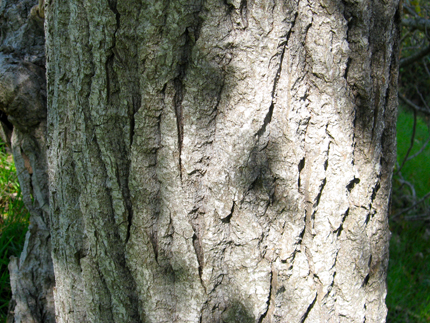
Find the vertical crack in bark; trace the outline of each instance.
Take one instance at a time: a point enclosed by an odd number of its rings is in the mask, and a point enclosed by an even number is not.
[[[347,25],[346,40],[350,47],[351,37],[350,33],[354,25],[355,21],[354,17],[352,16],[352,12],[349,8],[348,4],[345,0],[341,0],[341,4],[342,3],[344,7],[343,14],[345,21],[347,21]],[[347,82],[347,87],[348,85],[348,75],[350,67],[351,67],[352,59],[351,57],[348,57],[346,64],[346,67],[344,73],[344,77]]]
[[[221,220],[222,222],[227,224],[230,223],[232,216],[234,212],[235,204],[234,200],[232,206],[230,213],[226,216],[227,217],[221,218]]]
[[[372,191],[371,198],[371,204],[373,203],[376,198],[376,195],[380,188],[380,180],[379,182],[380,173],[378,176],[378,181],[374,187]]]
[[[183,101],[185,88],[184,87],[183,81],[186,75],[192,50],[193,44],[197,39],[199,35],[201,26],[201,20],[196,18],[197,22],[190,26],[185,29],[184,38],[185,36],[185,43],[182,49],[182,55],[179,63],[178,64],[178,73],[177,77],[173,80],[173,84],[175,89],[174,102],[174,107],[177,125],[178,139],[178,148],[179,152],[178,163],[179,165],[180,179],[182,183],[182,150],[184,133],[183,110]]]
[[[125,192],[124,193],[126,207],[128,212],[127,221],[128,221],[127,225],[127,229],[125,241],[125,244],[126,246],[130,238],[132,225],[133,221],[133,217],[134,213],[133,212],[133,207],[130,198],[130,193],[128,185],[126,185],[124,188]],[[127,179],[127,183],[128,183],[128,177]],[[128,173],[127,178],[129,175]]]
[[[298,180],[298,190],[300,194],[302,192],[301,187],[301,173],[305,166],[305,158],[303,157],[300,161],[298,165],[298,173],[299,171]]]
[[[182,105],[183,95],[183,86],[182,79],[185,72],[185,68],[181,68],[180,76],[174,80],[175,95],[174,96],[174,107],[176,119],[177,126],[178,140],[178,150],[179,157],[178,155],[179,172],[181,183],[182,181],[182,156],[183,134],[183,114],[182,109],[183,109]]]
[[[133,95],[132,98],[132,106],[129,110],[129,125],[130,129],[129,136],[129,142],[130,148],[132,147],[134,139],[135,131],[135,113],[139,110],[141,103],[141,99],[140,95]]]
[[[122,238],[119,231],[119,225],[116,223],[115,216],[107,220],[106,226],[99,231],[106,235],[105,253],[116,260],[116,274],[109,273],[105,270],[101,270],[102,276],[102,280],[109,281],[107,289],[111,295],[111,303],[120,302],[123,306],[127,307],[127,316],[135,322],[141,322],[139,311],[139,304],[135,280],[128,267],[125,257],[124,249],[130,238],[133,218],[133,211],[129,188],[130,162],[127,155],[133,141],[134,133],[134,110],[140,103],[140,97],[132,97],[132,101],[128,108],[129,141],[124,143],[124,150],[118,154],[114,152],[108,153],[110,158],[116,160],[115,171],[116,180],[120,186],[124,205],[127,213],[127,224],[125,238]],[[119,83],[118,79],[118,75],[114,68],[114,63],[119,63],[117,64],[126,70],[127,65],[120,57],[116,48],[117,42],[117,34],[120,27],[121,16],[117,9],[117,0],[108,0],[109,9],[115,14],[116,23],[116,27],[113,33],[112,42],[111,46],[108,50],[108,56],[106,62],[107,100],[107,107],[117,105],[119,100],[117,88]],[[107,168],[108,166],[103,160],[104,153],[97,141],[97,136],[94,135],[94,145],[101,162],[104,166],[105,177],[109,177]],[[107,189],[107,195],[110,201],[112,213],[115,214],[113,195],[111,189]],[[102,263],[106,261],[105,257],[99,255],[99,259],[96,260],[100,269]],[[113,231],[114,234],[108,234],[109,229]],[[87,120],[91,120],[88,115]],[[114,300],[112,295],[116,295]],[[120,289],[121,293],[116,292]],[[121,127],[120,123],[117,127]],[[125,167],[122,163],[126,163]]]
[[[306,217],[305,219],[305,223],[303,229],[299,235],[297,245],[301,245],[302,242],[306,231]],[[296,251],[295,249],[294,256],[296,252]]]
[[[274,107],[276,103],[277,89],[278,82],[280,78],[282,70],[282,67],[286,49],[288,45],[289,40],[293,31],[298,15],[296,12],[294,19],[290,28],[286,36],[285,40],[280,43],[279,47],[282,47],[278,69],[276,73],[274,81],[271,95],[272,99],[269,109],[264,119],[262,127],[258,130],[257,135],[258,139],[264,134],[268,125],[272,119]]]
[[[271,305],[274,300],[272,300],[272,296],[274,299],[274,293],[273,289],[274,287],[274,278],[273,267],[272,267],[270,275],[270,286],[268,298],[266,304],[267,302],[267,307],[265,312],[261,315],[258,321],[258,323],[262,323],[264,319],[267,315],[269,311]]]
[[[324,171],[327,171],[329,164],[329,160],[330,150],[332,142],[333,141],[329,141],[327,149],[327,153],[325,162],[324,163]],[[328,125],[325,126],[328,127]]]
[[[96,245],[100,246],[104,249],[102,253],[96,253],[99,255],[95,259],[100,275],[102,281],[106,282],[106,288],[109,293],[112,302],[112,296],[115,296],[116,300],[122,302],[127,309],[127,314],[135,322],[141,322],[138,307],[138,299],[135,281],[126,264],[125,254],[122,247],[123,245],[118,228],[115,222],[114,209],[114,203],[111,188],[105,188],[103,195],[107,197],[109,204],[111,216],[105,219],[102,228],[100,220],[92,219],[94,225],[99,231],[102,236],[103,243],[97,242]],[[97,137],[94,132],[95,126],[92,121],[88,111],[84,111],[84,121],[87,126],[89,132],[93,132],[92,134],[88,134],[88,138],[93,138],[87,142],[88,149],[96,155],[93,161],[93,168],[98,164],[103,170],[103,177],[108,178],[108,167],[103,160],[103,153]],[[107,259],[103,254],[116,260],[116,270],[114,274],[101,266]],[[117,292],[121,289],[121,293]]]
[[[315,203],[314,201],[313,208],[314,208],[318,207],[321,197],[323,191],[325,187],[327,181],[325,177],[320,184],[319,192],[316,198],[315,199]]]
[[[186,75],[193,46],[199,37],[202,24],[202,19],[200,19],[199,15],[202,8],[202,3],[195,6],[191,6],[193,17],[189,26],[186,26],[183,36],[185,37],[185,43],[180,50],[182,51],[180,60],[178,63],[178,67],[177,76],[174,78],[173,83],[175,93],[173,101],[177,126],[178,140],[178,163],[180,179],[182,183],[182,152],[184,132],[183,109],[183,100],[185,92],[184,80]]]
[[[240,15],[242,20],[243,26],[244,28],[242,29],[246,29],[248,26],[248,12],[247,8],[248,4],[247,5],[247,0],[241,0],[239,11],[240,11]]]
[[[158,264],[158,231],[155,229],[154,228],[155,225],[153,225],[149,237],[153,250],[156,263]]]
[[[346,64],[345,70],[344,73],[344,77],[348,84],[348,74],[351,64],[352,60],[351,57],[348,57]],[[348,30],[349,32],[349,29]]]
[[[131,201],[131,197],[129,185],[129,181],[131,164],[131,159],[127,159],[127,165],[126,182],[123,189],[123,194],[126,206],[128,213],[127,233],[126,234],[125,244],[129,243],[128,242],[130,237],[133,220],[134,213],[133,212],[133,206]],[[130,129],[129,136],[129,141],[130,151],[132,146],[135,133],[135,119],[134,115],[140,105],[140,101],[141,99],[139,94],[137,97],[133,96],[132,98],[133,102],[133,111],[129,111],[129,120],[130,124],[129,125]]]
[[[362,285],[362,287],[366,286],[368,283],[370,278],[370,274],[367,274],[364,279]]]
[[[193,238],[193,245],[196,255],[198,263],[198,269],[199,277],[201,284],[204,289],[205,293],[207,293],[207,290],[202,278],[204,262],[204,257],[203,250],[200,244],[199,234],[197,230],[193,227],[194,233],[192,240]]]
[[[117,33],[120,27],[120,15],[117,9],[117,0],[108,0],[109,7],[114,14],[115,15],[116,23],[116,27],[114,32],[113,35],[112,45],[109,50],[111,51],[111,52],[107,60],[107,64],[109,61],[111,68],[113,65],[113,60],[115,56],[116,38]],[[109,88],[108,90],[108,96],[109,94]],[[121,62],[121,60],[119,57],[118,60],[119,58]]]
[[[217,130],[217,124],[216,120],[218,115],[218,108],[221,101],[221,96],[224,89],[225,83],[225,75],[223,75],[223,77],[219,91],[217,96],[217,100],[212,113],[213,115],[213,117],[210,122],[214,121],[214,131],[213,138],[216,138]]]
[[[371,196],[367,215],[364,223],[367,225],[372,217],[375,215],[377,211],[373,208],[373,203],[376,198],[376,195],[378,191],[380,188],[380,178],[381,174],[380,173],[376,176],[378,176],[378,180],[374,187],[373,187]]]
[[[269,108],[269,110],[264,119],[263,125],[259,130],[257,133],[258,138],[260,138],[265,132],[268,125],[271,121],[273,113],[274,107],[273,96],[272,98],[272,102]],[[283,57],[284,52],[283,50],[282,55]]]
[[[300,323],[304,323],[306,320],[309,314],[316,302],[318,294],[316,292],[316,294],[312,302],[308,307],[306,311],[302,317],[300,321]]]
[[[115,15],[117,24],[116,29],[114,33],[114,45],[115,47],[116,35],[116,34],[120,26],[120,15],[117,9],[117,0],[108,0],[109,7],[111,10]]]
[[[380,84],[378,84],[376,89],[375,100],[376,98],[375,106],[373,112],[373,123],[371,133],[372,142],[373,141],[378,139],[374,137],[379,134],[378,133],[374,133],[378,130],[376,128],[378,124],[378,120],[379,112],[381,108],[384,109],[382,108],[384,107],[380,107]]]
[[[336,275],[336,271],[334,271],[332,276],[332,280],[329,286],[328,285],[327,291],[323,297],[320,299],[324,301],[325,300],[328,298],[333,288],[334,284],[334,280]],[[335,266],[334,264],[332,268]],[[336,256],[337,258],[337,253]],[[335,260],[336,262],[336,259]]]
[[[341,234],[343,230],[343,225],[346,219],[349,214],[349,212],[350,208],[348,208],[344,214],[343,214],[340,226],[333,232],[337,234],[337,236],[338,238]]]
[[[107,104],[110,105],[116,104],[115,100],[112,96],[114,89],[112,89],[113,82],[118,83],[118,77],[114,69],[114,63],[116,63],[123,69],[128,70],[128,66],[126,59],[122,59],[119,54],[116,47],[117,45],[117,33],[120,28],[121,16],[117,8],[117,0],[109,0],[108,3],[110,9],[115,14],[116,26],[113,36],[112,44],[110,48],[110,52],[106,62],[107,98]],[[128,105],[128,122],[129,130],[128,147],[131,148],[133,143],[135,132],[135,114],[139,109],[141,102],[141,98],[139,92],[139,85],[134,83],[130,86],[132,87],[131,101]],[[127,210],[127,227],[125,240],[125,244],[127,244],[130,237],[133,219],[133,210],[130,198],[129,180],[130,170],[130,165],[131,161],[127,160],[126,172],[125,177],[126,177],[125,182],[121,180],[120,176],[117,175],[118,183],[123,183],[122,188],[122,194],[124,199],[124,203]]]
[[[155,261],[158,265],[162,265],[159,262],[159,245],[158,241],[159,237],[158,232],[159,234],[159,220],[161,211],[160,209],[161,201],[160,180],[155,170],[153,170],[152,176],[156,179],[157,187],[155,191],[153,196],[148,203],[151,207],[151,212],[150,218],[152,222],[148,230],[148,234],[149,238],[154,254]],[[150,150],[151,151],[155,160],[154,164],[157,165],[159,164],[158,157],[158,152],[161,145],[161,124],[162,114],[160,113],[157,117],[156,126],[157,146]],[[168,85],[167,81],[163,86],[160,92],[162,100],[162,107],[166,106],[166,90]],[[159,236],[163,236],[161,232]]]

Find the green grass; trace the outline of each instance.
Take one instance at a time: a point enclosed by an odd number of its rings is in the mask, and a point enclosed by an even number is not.
[[[14,163],[11,155],[6,153],[4,143],[0,142],[0,322],[5,322],[6,320],[8,305],[11,295],[8,266],[10,256],[19,256],[22,250],[28,225],[29,215],[22,200]]]
[[[401,215],[394,221],[389,222],[392,233],[390,244],[390,259],[387,278],[388,292],[386,300],[388,311],[387,323],[430,322],[430,225],[422,221],[408,221]],[[430,191],[430,145],[420,155],[406,163],[401,171],[402,177],[413,185],[418,199]],[[398,154],[398,163],[401,164],[406,154],[410,144],[414,118],[412,112],[400,109],[397,128]],[[392,214],[395,214],[401,209],[411,205],[411,199],[406,196],[411,195],[412,191],[408,186],[401,187],[398,176],[394,176],[393,185],[393,209]],[[410,153],[410,157],[420,149],[429,136],[429,130],[425,119],[418,117],[414,146]],[[422,214],[428,206],[428,200],[418,208],[411,211],[408,215]]]
[[[414,222],[401,221],[391,225],[392,235],[390,243],[390,260],[387,280],[388,288],[388,292],[386,302],[389,309],[387,321],[391,323],[420,322],[430,322],[430,229],[420,223]]]

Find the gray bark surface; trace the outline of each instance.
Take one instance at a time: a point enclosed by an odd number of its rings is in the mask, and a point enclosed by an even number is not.
[[[5,139],[11,146],[25,204],[31,215],[29,228],[26,238],[24,249],[19,259],[12,257],[9,265],[12,293],[8,322],[32,323],[37,322],[55,322],[53,291],[55,283],[50,244],[49,208],[46,145],[46,91],[44,41],[44,21],[39,15],[37,1],[21,0],[22,1],[4,0],[0,2],[0,110],[7,115],[8,121],[2,120],[4,129]],[[13,124],[13,130],[7,127]]]
[[[177,1],[111,1],[49,1],[45,12],[46,26],[50,212],[53,260],[56,280],[55,303],[57,322],[384,322],[386,314],[385,300],[389,234],[387,216],[393,165],[395,158],[395,125],[397,101],[398,1],[279,1],[275,0]]]

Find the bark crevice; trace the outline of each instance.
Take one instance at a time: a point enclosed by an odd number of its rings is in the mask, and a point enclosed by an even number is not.
[[[267,300],[266,305],[267,306],[265,311],[260,317],[258,321],[258,323],[263,323],[264,319],[266,318],[268,314],[271,309],[271,306],[273,306],[274,299],[271,299],[275,297],[274,292],[274,276],[273,269],[272,267],[270,274],[270,286]]]
[[[294,19],[288,32],[284,40],[280,43],[278,47],[282,47],[280,54],[279,65],[274,79],[273,84],[271,95],[271,103],[269,107],[268,111],[264,119],[263,124],[259,130],[258,129],[257,134],[258,140],[265,132],[267,127],[272,120],[273,112],[276,102],[277,92],[277,88],[279,80],[281,76],[283,63],[286,50],[288,46],[288,43],[294,28],[298,15],[296,12]],[[242,0],[242,2],[244,1],[246,0]]]
[[[304,323],[306,320],[308,316],[315,304],[317,300],[318,293],[316,293],[314,298],[310,305],[308,307],[306,311],[301,318],[300,323]]]

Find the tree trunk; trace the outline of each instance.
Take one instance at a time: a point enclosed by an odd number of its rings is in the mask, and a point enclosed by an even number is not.
[[[385,299],[389,233],[387,217],[392,171],[395,158],[395,127],[397,100],[398,34],[399,1],[350,1],[332,0],[310,1],[247,0],[167,1],[49,1],[46,9],[50,209],[53,260],[56,280],[55,303],[57,322],[383,322],[386,315]]]
[[[12,257],[9,266],[12,294],[8,321],[24,323],[55,322],[53,291],[55,283],[53,266],[51,257],[48,186],[46,146],[46,94],[45,71],[44,36],[44,21],[39,15],[37,1],[27,0],[2,0],[0,4],[0,27],[1,33],[0,46],[0,109],[2,113],[3,139],[11,144],[19,180],[25,204],[31,215],[29,229],[27,233],[24,249],[19,259]]]

